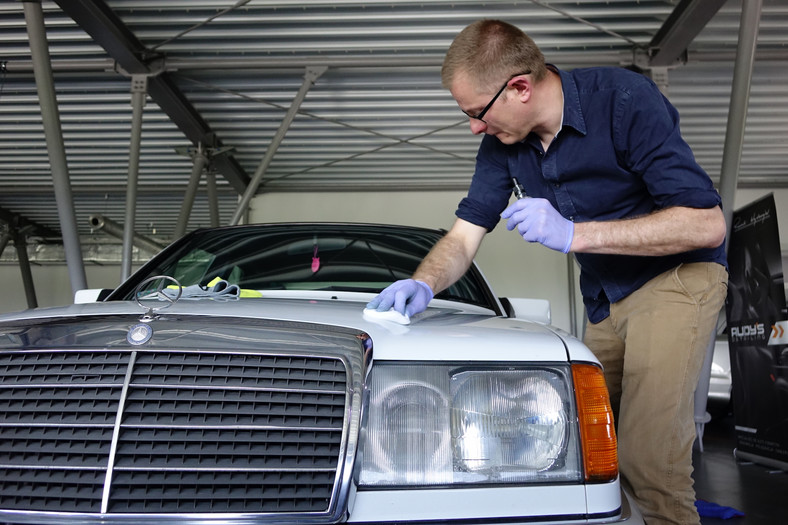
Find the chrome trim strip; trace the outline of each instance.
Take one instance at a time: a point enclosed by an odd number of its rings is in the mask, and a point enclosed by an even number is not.
[[[69,428],[114,428],[114,424],[87,424],[69,423]],[[64,423],[60,423],[25,423],[25,426],[32,428],[62,428]],[[0,427],[18,427],[20,423],[16,422],[17,423],[0,423]]]
[[[98,382],[94,383],[75,383],[65,382],[63,383],[26,383],[23,385],[0,385],[0,390],[6,389],[23,388],[27,389],[32,388],[51,388],[49,389],[62,388],[74,389],[79,388],[113,388],[122,387],[122,383],[102,383]]]
[[[26,470],[51,470],[86,471],[101,471],[105,470],[104,467],[72,466],[44,465],[30,465],[8,464],[0,464],[0,469],[18,469],[23,468]]]
[[[132,377],[137,354],[137,351],[131,351],[125,377],[119,401],[118,406],[110,449],[107,468],[102,496],[101,509],[102,514],[107,513],[109,501],[115,458],[117,452],[121,423],[127,397]]]
[[[310,431],[323,432],[338,431],[339,427],[330,427],[308,426],[300,427],[273,425],[227,425],[221,426],[199,425],[170,425],[138,424],[126,424],[125,428],[152,429],[202,429],[211,430],[215,429],[222,430],[281,430],[304,431]]]
[[[330,390],[308,389],[293,388],[257,387],[228,385],[179,385],[155,383],[140,383],[133,385],[137,388],[143,387],[146,388],[159,388],[171,390],[185,389],[194,390],[226,390],[230,389],[236,391],[274,392],[281,393],[288,393],[292,392],[312,394],[325,394],[346,395],[346,390]],[[95,385],[85,385],[88,386],[97,386]],[[46,385],[50,387],[53,385]]]
[[[261,473],[270,472],[274,473],[279,472],[293,473],[306,472],[335,472],[336,468],[321,468],[317,467],[313,468],[290,468],[286,467],[276,468],[268,468],[262,467],[258,468],[250,467],[232,467],[228,468],[216,467],[160,467],[158,466],[154,468],[148,467],[116,467],[114,471],[135,472],[150,472],[155,470],[155,472],[240,472]]]

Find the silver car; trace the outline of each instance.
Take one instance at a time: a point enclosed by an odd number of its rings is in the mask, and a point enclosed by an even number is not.
[[[549,304],[540,300],[497,298],[475,265],[457,284],[436,296],[427,311],[406,320],[365,313],[363,306],[390,282],[408,276],[443,232],[395,226],[309,223],[240,226],[193,231],[161,252],[103,300],[1,316],[0,321],[0,522],[50,524],[175,523],[179,524],[384,523],[643,523],[639,513],[619,486],[615,435],[606,388],[597,359],[578,340],[549,325]]]

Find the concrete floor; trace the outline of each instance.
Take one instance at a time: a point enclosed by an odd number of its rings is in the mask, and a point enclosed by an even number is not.
[[[701,520],[703,525],[788,525],[788,473],[768,466],[738,460],[733,456],[736,445],[733,416],[729,414],[714,419],[706,425],[703,439],[704,451],[694,450],[694,461],[696,498],[741,511],[746,516],[727,519],[706,517]]]

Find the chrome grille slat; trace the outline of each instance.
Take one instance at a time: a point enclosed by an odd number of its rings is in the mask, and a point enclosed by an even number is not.
[[[135,365],[138,352],[135,351],[130,353],[127,367],[124,376],[122,388],[109,449],[109,460],[106,472],[100,510],[101,514],[106,514],[112,486],[114,468],[120,430],[120,426],[124,416],[124,412],[133,370]]]
[[[311,393],[315,394],[330,393],[344,395],[344,390],[338,390],[334,391],[326,390],[320,390],[300,389],[296,390],[288,388],[267,388],[263,389],[255,387],[245,387],[239,386],[237,387],[232,387],[237,391],[244,391],[249,390],[258,391],[263,390],[271,392],[290,392],[297,391],[304,394]],[[145,387],[152,388],[171,388],[175,389],[182,388],[195,388],[192,386],[174,386],[161,383],[148,383]],[[223,390],[227,388],[222,386],[201,386],[200,389],[205,390]]]

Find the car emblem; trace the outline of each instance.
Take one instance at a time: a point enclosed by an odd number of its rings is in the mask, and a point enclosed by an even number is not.
[[[140,323],[139,324],[132,326],[127,333],[127,341],[133,345],[141,345],[149,341],[153,334],[153,330],[148,324]]]
[[[150,277],[141,282],[134,291],[134,298],[138,305],[145,309],[145,313],[140,317],[140,322],[130,328],[127,334],[127,341],[133,345],[141,345],[146,343],[153,337],[153,329],[148,323],[154,319],[157,312],[173,305],[179,300],[182,294],[183,288],[179,281],[172,277],[162,275]],[[177,293],[173,296],[164,292],[165,287],[177,286]],[[157,306],[146,305],[143,301],[151,301],[153,300],[164,303]],[[152,282],[156,283],[154,290],[150,291],[146,286]],[[167,282],[174,283],[168,286]]]

